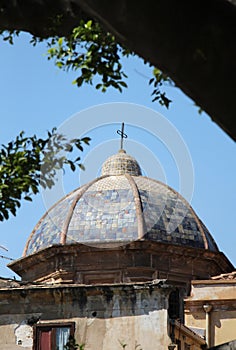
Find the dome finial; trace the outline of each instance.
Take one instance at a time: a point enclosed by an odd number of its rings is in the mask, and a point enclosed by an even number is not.
[[[124,122],[122,122],[122,126],[121,130],[117,130],[118,135],[122,136],[121,137],[120,150],[124,151],[123,150],[123,142],[124,138],[127,138],[128,137],[127,134],[124,133]]]

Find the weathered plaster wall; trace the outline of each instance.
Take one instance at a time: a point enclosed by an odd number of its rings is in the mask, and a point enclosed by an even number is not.
[[[165,313],[155,311],[150,313],[150,315],[142,315],[134,317],[128,316],[129,317],[102,319],[90,318],[77,320],[77,326],[76,339],[78,339],[79,343],[86,343],[86,349],[121,349],[121,344],[127,344],[126,349],[135,349],[139,344],[142,349],[156,348],[155,347],[158,343],[166,349],[170,341],[167,335],[167,321]]]
[[[205,281],[192,281],[191,301],[192,300],[205,300],[212,299],[210,300],[216,299],[214,300],[225,299],[236,299],[236,280],[228,281],[222,281],[208,280],[207,282]]]
[[[27,350],[31,350],[33,345],[33,331],[32,327],[26,324],[27,318],[31,316],[25,314],[23,318],[22,315],[11,314],[9,307],[9,315],[2,315],[1,313],[0,320],[0,349],[5,350],[17,350],[22,349]],[[0,308],[0,314],[1,312],[1,306]]]
[[[186,325],[199,328],[206,328],[206,314],[203,307],[205,305],[211,305],[212,307],[210,314],[210,332],[212,344],[216,345],[231,341],[236,338],[236,280],[229,281],[193,281],[192,292],[190,297],[185,302],[186,306],[185,317]]]
[[[212,302],[213,309],[210,315],[211,323],[211,334],[212,344],[216,345],[231,341],[236,338],[236,311],[225,311],[226,306],[222,305],[221,310],[216,311],[216,306]],[[206,315],[202,307],[202,311],[192,312],[191,314],[187,313],[185,317],[186,325],[189,326],[202,329],[206,329]]]
[[[21,349],[28,350],[32,349],[33,328],[27,324],[32,317],[39,318],[39,322],[53,322],[74,321],[76,326],[75,335],[77,342],[86,344],[85,350],[104,349],[121,349],[120,342],[128,344],[126,350],[137,348],[147,350],[154,348],[159,344],[165,350],[170,342],[167,330],[168,318],[167,314],[169,287],[164,285],[142,284],[137,285],[97,286],[54,286],[7,288],[0,290],[0,349],[9,350]]]
[[[212,313],[212,330],[213,338],[215,339],[215,343],[214,344],[216,345],[231,341],[235,339],[236,339],[236,310],[234,311],[228,311],[219,310],[221,311],[216,311]]]

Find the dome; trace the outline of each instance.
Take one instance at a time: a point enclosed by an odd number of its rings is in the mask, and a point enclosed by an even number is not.
[[[54,245],[68,245],[79,243],[90,245],[96,245],[116,243],[121,245],[138,240],[147,240],[176,245],[203,249],[218,252],[217,246],[209,232],[185,199],[174,190],[165,184],[158,181],[141,175],[141,170],[137,161],[122,150],[117,154],[107,159],[103,164],[101,176],[68,194],[53,206],[40,220],[30,235],[24,251],[24,256],[36,253],[38,251]]]

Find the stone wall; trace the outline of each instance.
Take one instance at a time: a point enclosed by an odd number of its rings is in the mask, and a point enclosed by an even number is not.
[[[33,349],[33,328],[42,323],[75,322],[75,340],[80,344],[85,343],[85,350],[112,349],[122,349],[121,344],[127,344],[126,350],[137,349],[147,350],[156,348],[157,344],[163,349],[167,349],[170,342],[168,334],[168,319],[167,312],[170,287],[162,281],[154,283],[143,283],[120,285],[86,286],[72,285],[41,285],[32,285],[0,289],[0,349],[9,350],[21,349],[28,350]]]

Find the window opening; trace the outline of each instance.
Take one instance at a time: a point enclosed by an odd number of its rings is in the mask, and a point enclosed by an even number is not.
[[[69,339],[69,337],[74,335],[74,323],[71,323],[67,324],[44,324],[36,325],[35,329],[34,346],[34,350],[64,350],[67,343]]]
[[[173,291],[172,291],[169,296],[169,303],[168,314],[171,319],[179,319],[180,317],[180,303],[179,290],[177,289]]]

